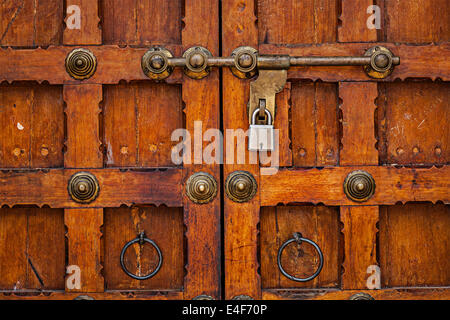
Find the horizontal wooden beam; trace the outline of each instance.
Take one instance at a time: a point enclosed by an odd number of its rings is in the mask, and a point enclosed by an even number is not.
[[[12,48],[0,49],[0,81],[36,81],[40,82],[47,81],[51,84],[75,84],[82,83],[115,84],[122,80],[126,81],[139,80],[150,80],[143,72],[141,66],[141,60],[148,48],[121,47],[113,45],[106,45],[102,46],[52,46],[45,49],[41,48],[33,49],[14,49]],[[65,63],[66,56],[75,48],[85,48],[91,51],[95,56],[97,60],[97,67],[95,73],[91,78],[81,81],[75,80],[66,72]],[[182,76],[182,71],[178,68],[166,81],[170,83],[177,83],[181,82]],[[179,45],[168,45],[167,48],[176,56],[180,56],[183,48]]]
[[[446,300],[450,299],[450,288],[443,287],[441,288],[431,288],[393,288],[378,290],[342,290],[334,289],[294,290],[278,289],[264,290],[262,296],[264,300],[293,300],[297,299],[302,300],[347,300],[352,296],[359,293],[365,293],[371,296],[376,300]]]
[[[429,78],[433,80],[439,78],[445,81],[450,80],[450,59],[448,59],[450,52],[450,41],[438,44],[420,45],[395,44],[391,43],[353,43],[331,44],[305,45],[284,45],[264,44],[259,46],[259,54],[285,54],[295,56],[362,56],[367,49],[378,45],[383,46],[392,51],[395,56],[399,56],[401,60],[400,65],[395,67],[394,72],[390,76],[383,80],[375,80],[378,81],[392,81],[396,79],[404,80],[408,78]],[[343,78],[347,81],[375,81],[367,76],[363,70],[363,67],[353,66],[347,67],[298,67],[290,68],[288,74],[288,79],[307,79],[327,81],[342,81]]]
[[[106,207],[118,207],[122,205],[145,204],[165,205],[173,207],[182,206],[182,169],[168,169],[164,171],[155,170],[151,171],[122,171],[118,169],[52,169],[47,171],[21,171],[13,170],[0,173],[0,205],[37,205],[41,207],[47,205],[53,208]],[[97,199],[89,204],[80,204],[72,201],[68,193],[68,181],[74,173],[83,171],[95,175],[99,183],[100,191]]]
[[[73,293],[61,291],[0,291],[0,300],[74,300],[75,298],[88,297],[97,300],[179,300],[183,299],[183,291],[145,291],[133,290],[131,291],[110,291],[99,293]]]
[[[423,168],[417,168],[377,166],[366,166],[362,167],[331,167],[320,169],[282,169],[275,175],[261,175],[260,190],[261,206],[274,206],[280,203],[322,203],[326,205],[392,205],[399,202],[426,201],[450,203],[450,166]],[[364,170],[371,174],[376,184],[375,194],[371,199],[361,204],[349,200],[344,193],[343,184],[347,175],[354,170]]]

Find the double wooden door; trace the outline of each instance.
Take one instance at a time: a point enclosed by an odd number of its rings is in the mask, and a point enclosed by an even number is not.
[[[450,167],[449,45],[450,35],[449,8],[445,0],[396,1],[392,0],[260,0],[256,1],[214,0],[115,1],[111,0],[24,1],[12,0],[1,3],[0,79],[0,298],[7,299],[413,299],[450,298]],[[237,47],[252,46],[262,55],[319,56],[362,56],[370,47],[386,47],[402,60],[390,76],[373,80],[359,66],[317,66],[289,68],[285,87],[276,97],[275,128],[279,130],[276,171],[267,175],[267,165],[249,161],[255,156],[225,134],[228,129],[249,129],[247,107],[252,79],[239,79],[227,68],[211,68],[206,78],[194,79],[177,67],[169,77],[156,81],[148,78],[141,65],[143,56],[155,46],[165,48],[178,58],[191,47],[204,46],[214,56],[230,56]],[[304,283],[291,280],[281,273],[278,264],[293,277],[306,278],[317,270],[321,258],[308,242],[289,244],[278,258],[279,248],[297,232],[317,244],[323,254],[323,268],[317,277]],[[359,173],[370,179],[371,195],[358,202],[343,191],[349,177]],[[219,129],[225,136],[221,161],[204,161],[211,139],[207,129]],[[190,136],[181,161],[174,161],[173,148],[179,144],[172,134],[183,127]],[[146,280],[135,279],[156,272]],[[236,159],[245,152],[244,162]]]

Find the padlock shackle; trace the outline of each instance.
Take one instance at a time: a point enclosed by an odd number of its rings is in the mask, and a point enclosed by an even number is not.
[[[268,121],[267,125],[272,125],[272,116],[269,110],[267,109],[265,109],[265,113],[267,114],[267,123]],[[256,108],[253,113],[252,116],[252,121],[251,125],[255,125],[256,123],[256,116],[260,109],[261,108]]]

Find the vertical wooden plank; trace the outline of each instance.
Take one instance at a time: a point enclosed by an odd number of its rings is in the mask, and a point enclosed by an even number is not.
[[[34,1],[13,0],[11,1],[3,1],[0,6],[1,10],[0,21],[1,22],[0,29],[0,44],[3,46],[34,46],[34,30],[33,26],[34,16]]]
[[[46,45],[58,45],[62,43],[63,33],[63,26],[61,22],[63,19],[63,14],[64,8],[63,1],[47,0],[40,0],[38,1],[34,1],[36,7],[35,8],[35,44],[43,46]]]
[[[367,273],[368,267],[378,264],[376,258],[376,238],[377,230],[376,226],[379,216],[379,206],[342,206],[340,212],[340,217],[344,226],[342,231],[344,235],[344,261],[343,263],[344,271],[342,275],[342,289],[368,289],[367,280],[371,273]]]
[[[63,35],[63,40],[65,45],[87,45],[102,44],[102,37],[99,25],[100,20],[98,14],[98,0],[66,0],[66,19],[65,18],[66,26]],[[77,7],[79,8],[80,18],[80,28],[68,28],[67,26],[69,18],[70,19],[77,14]],[[72,8],[72,10],[67,10]]]
[[[366,42],[377,41],[377,29],[369,29],[367,26],[367,21],[372,13],[367,13],[368,6],[374,5],[374,0],[346,0],[342,2],[342,12],[340,18],[342,23],[338,30],[339,42],[359,42],[364,41]]]
[[[87,84],[83,85],[64,85],[64,99],[66,103],[67,127],[67,139],[66,143],[67,149],[64,160],[64,164],[66,168],[101,167],[103,160],[103,156],[100,150],[99,123],[99,114],[100,112],[99,103],[102,99],[102,86],[97,84]]]
[[[184,194],[183,200],[184,210],[184,221],[186,226],[187,258],[184,298],[190,299],[202,294],[209,295],[216,299],[220,298],[220,272],[221,268],[220,239],[220,190],[218,190],[217,195],[213,201],[207,204],[195,204]],[[209,76],[201,80],[196,80],[185,77],[183,82],[182,95],[185,104],[186,128],[193,137],[194,134],[194,121],[202,121],[203,132],[210,128],[219,129],[219,110],[220,106],[219,81],[219,71],[214,68]],[[186,0],[184,21],[185,27],[182,32],[182,42],[184,50],[195,45],[200,45],[209,49],[213,55],[219,55],[219,18],[219,2],[215,0]],[[205,171],[214,176],[218,187],[221,182],[219,164],[191,164],[185,156],[184,163],[185,179],[196,172]],[[203,141],[196,141],[198,145],[192,146],[192,150],[196,149]]]
[[[238,295],[247,295],[257,299],[261,299],[261,284],[259,272],[258,251],[258,229],[260,204],[258,191],[256,196],[250,201],[243,203],[237,203],[224,196],[224,222],[225,246],[224,250],[225,262],[225,299],[230,299]],[[255,1],[249,0],[245,1],[233,0],[222,2],[222,40],[223,56],[229,55],[237,47],[245,45],[257,48],[258,44],[258,31],[255,24]],[[249,97],[249,81],[237,79],[228,69],[223,69],[223,124],[224,130],[231,129],[241,129],[246,131],[249,126],[246,108]],[[238,164],[234,161],[224,165],[224,180],[232,171],[243,170],[250,172],[259,184],[259,164]],[[236,143],[232,143],[232,150],[235,157],[238,151]],[[225,162],[228,154],[231,150],[225,150]],[[225,147],[229,143],[225,135]],[[247,159],[248,153],[244,147]]]
[[[378,93],[376,83],[369,83],[341,82],[339,85],[339,95],[342,100],[341,108],[343,115],[342,124],[343,130],[342,143],[343,147],[340,153],[340,164],[345,166],[356,165],[378,165],[378,152],[375,146],[376,142],[374,113],[376,108],[375,101]]]
[[[67,227],[68,251],[68,266],[78,266],[80,269],[80,281],[81,287],[68,290],[66,285],[66,291],[77,292],[104,292],[104,281],[101,272],[102,267],[101,260],[101,244],[100,239],[101,235],[100,228],[103,224],[103,209],[89,208],[85,209],[65,209],[64,222]]]
[[[288,167],[292,166],[292,153],[291,149],[290,126],[291,102],[291,83],[287,82],[285,87],[283,91],[276,95],[276,104],[277,108],[276,117],[276,121],[274,124],[275,129],[279,129],[279,144],[275,146],[275,151],[273,152],[278,152],[279,156],[279,167]]]

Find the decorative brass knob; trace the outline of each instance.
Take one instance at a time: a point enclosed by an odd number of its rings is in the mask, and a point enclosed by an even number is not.
[[[256,195],[257,187],[257,183],[255,179],[252,174],[246,171],[235,171],[230,174],[227,178],[225,184],[225,190],[227,195],[232,201],[239,202],[246,202],[252,199]]]
[[[245,295],[237,295],[239,296],[235,296],[231,299],[234,300],[254,300],[251,296]]]
[[[98,196],[100,190],[98,181],[95,176],[90,173],[86,172],[80,172],[73,175],[70,179],[68,183],[68,192],[73,201],[80,203],[89,203],[94,201]]]
[[[357,293],[348,298],[350,299],[348,300],[375,300],[372,296],[366,293],[362,292],[361,293]]]
[[[173,68],[169,66],[168,58],[173,57],[172,53],[168,50],[162,47],[153,47],[146,52],[142,58],[141,63],[141,67],[145,75],[150,78],[156,80],[162,80],[170,76],[173,71]]]
[[[86,49],[80,48],[71,51],[67,56],[65,62],[66,70],[71,77],[77,80],[83,80],[91,77],[95,73],[97,65],[97,61],[96,58],[92,52]]]
[[[365,56],[370,56],[370,64],[363,67],[367,75],[373,78],[380,79],[385,78],[393,72],[394,68],[394,56],[390,50],[384,47],[380,46],[376,46],[366,51]],[[398,56],[396,62],[400,63]]]
[[[202,79],[210,74],[210,67],[208,67],[208,58],[212,56],[211,52],[204,47],[196,46],[197,47],[192,47],[187,50],[183,53],[183,57],[186,61],[184,69],[184,73],[191,78],[196,79]]]
[[[213,200],[217,193],[217,183],[213,176],[205,172],[199,172],[190,176],[186,183],[186,194],[190,200],[196,203],[202,204],[207,203]]]
[[[200,295],[195,297],[191,300],[214,300],[214,298],[208,295]]]
[[[371,175],[368,172],[359,170],[349,173],[344,182],[344,192],[350,200],[357,202],[363,202],[368,200],[374,195],[376,186],[375,181]]]
[[[256,69],[258,57],[257,54],[258,53],[256,49],[248,46],[237,47],[232,53],[230,57],[234,58],[234,65],[231,69],[232,73],[239,78],[251,78],[256,75],[257,71]]]

